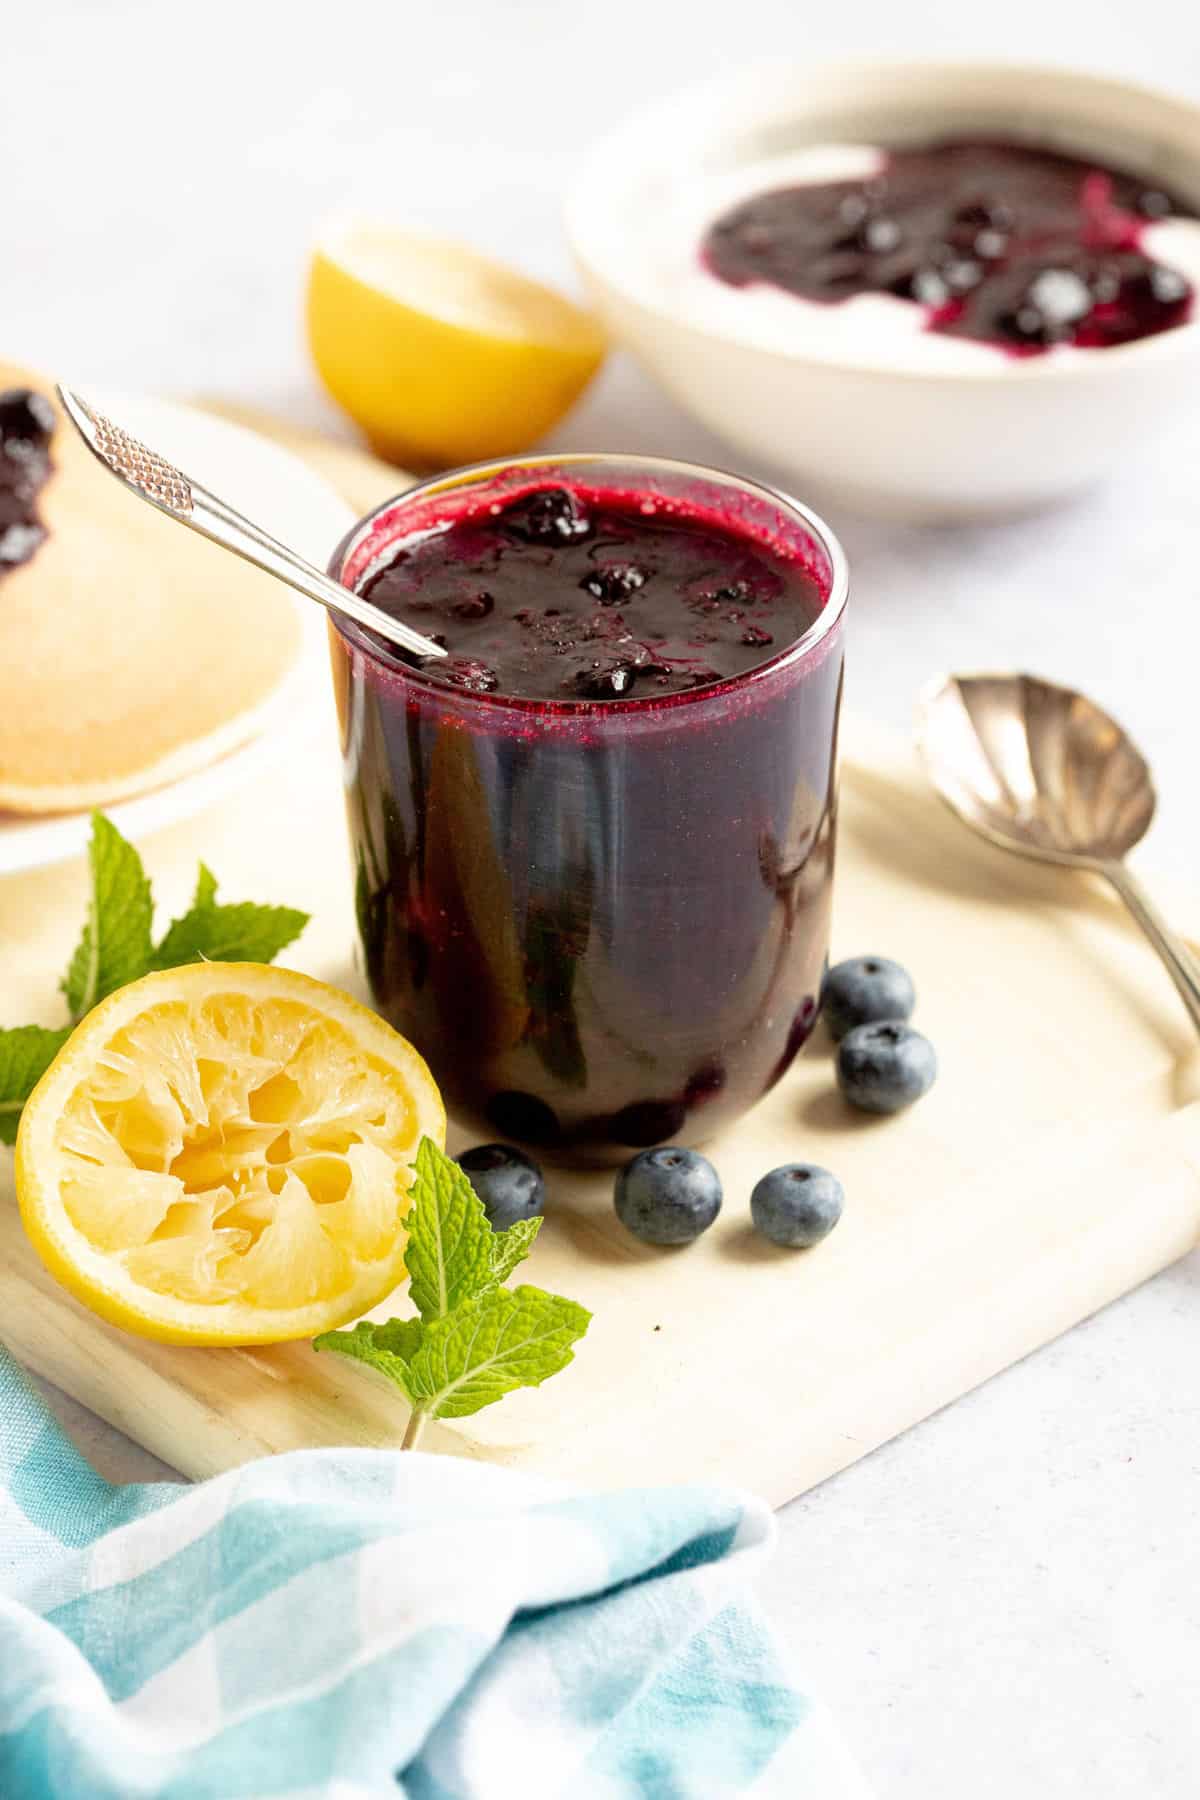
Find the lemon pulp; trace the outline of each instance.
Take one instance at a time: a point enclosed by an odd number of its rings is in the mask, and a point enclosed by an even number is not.
[[[18,1141],[17,1191],[28,1233],[52,1272],[95,1310],[146,1335],[199,1342],[268,1341],[324,1330],[376,1304],[403,1275],[403,1214],[412,1161],[422,1134],[444,1142],[444,1113],[430,1074],[413,1049],[380,1020],[335,990],[285,970],[204,964],[148,977],[114,996],[85,1020],[43,1078],[25,1110]]]

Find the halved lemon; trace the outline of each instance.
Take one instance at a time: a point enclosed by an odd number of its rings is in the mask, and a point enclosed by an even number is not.
[[[579,396],[604,357],[605,339],[594,317],[561,295],[460,244],[402,231],[386,224],[354,219],[328,229],[312,256],[306,299],[309,341],[319,374],[335,401],[358,423],[379,455],[402,464],[445,466],[516,453],[530,446],[556,423]]]
[[[429,1070],[411,1045],[378,1017],[333,987],[289,970],[252,964],[202,963],[146,976],[110,997],[86,1017],[44,1075],[24,1109],[16,1149],[16,1191],[28,1236],[50,1272],[92,1310],[129,1330],[163,1342],[248,1345],[311,1336],[356,1317],[383,1299],[404,1275],[404,1215],[413,1159],[423,1134],[444,1144],[445,1111]]]

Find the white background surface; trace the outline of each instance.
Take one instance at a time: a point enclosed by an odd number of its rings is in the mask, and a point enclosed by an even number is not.
[[[44,0],[5,9],[0,350],[76,380],[240,397],[337,429],[308,372],[298,325],[300,275],[313,226],[328,210],[361,203],[474,240],[543,275],[569,280],[559,223],[559,199],[588,140],[637,101],[741,58],[878,51],[1042,57],[1166,81],[1200,98],[1200,24],[1193,9],[1159,0],[1114,9],[1068,0],[818,7],[793,0],[608,0],[604,7],[559,0],[341,0],[327,7],[213,0],[184,12],[151,1]],[[781,1631],[835,1709],[881,1795],[903,1800],[1192,1800],[1200,1788],[1200,1354],[1200,1259],[1195,1257],[786,1510],[767,1603]],[[1165,444],[1130,447],[1122,480],[1066,513],[1003,527],[935,532],[876,526],[830,509],[855,569],[850,705],[904,728],[919,685],[943,667],[1023,666],[1085,686],[1135,730],[1159,772],[1163,807],[1148,856],[1200,895],[1195,799],[1200,587],[1200,409]],[[618,358],[556,442],[729,459]],[[142,1476],[150,1459],[65,1402],[70,1429],[109,1475]]]

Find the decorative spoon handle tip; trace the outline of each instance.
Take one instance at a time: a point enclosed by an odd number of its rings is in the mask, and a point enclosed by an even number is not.
[[[444,658],[445,649],[325,575],[98,411],[64,383],[56,385],[61,405],[84,442],[105,468],[142,499],[178,521],[247,560],[329,610],[349,618],[409,652],[432,659]]]

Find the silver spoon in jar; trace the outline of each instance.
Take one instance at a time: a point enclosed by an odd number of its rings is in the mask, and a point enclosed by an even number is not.
[[[230,550],[332,611],[345,615],[399,647],[427,658],[444,658],[445,649],[336,582],[275,539],[96,410],[72,390],[59,383],[56,391],[69,418],[95,457],[130,490],[168,516]]]
[[[1122,860],[1146,833],[1155,812],[1156,796],[1146,761],[1118,724],[1082,694],[1027,675],[947,676],[921,698],[917,739],[934,788],[963,821],[998,846],[1027,856],[1100,875],[1114,887],[1164,963],[1194,1023],[1200,1030],[1200,961],[1166,923]]]

